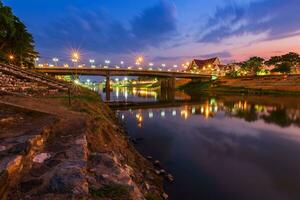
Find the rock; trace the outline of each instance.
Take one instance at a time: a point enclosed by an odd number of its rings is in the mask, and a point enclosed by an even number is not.
[[[160,165],[160,161],[156,160],[155,159],[154,164],[155,166],[159,166]]]
[[[6,147],[2,145],[0,145],[0,151],[5,151],[6,149]]]
[[[145,185],[147,190],[150,190],[150,187],[148,183],[146,181]]]
[[[168,199],[168,195],[165,193],[163,193],[162,196],[164,199]]]
[[[149,160],[152,160],[154,158],[151,156],[147,156],[148,161]]]
[[[170,182],[174,182],[174,177],[170,174],[169,173],[166,177],[166,179]]]
[[[51,157],[52,156],[48,153],[42,153],[37,155],[33,158],[33,162],[39,163],[43,163],[43,162]]]

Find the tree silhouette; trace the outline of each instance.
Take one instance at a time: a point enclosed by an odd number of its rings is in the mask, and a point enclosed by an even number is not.
[[[35,51],[34,42],[32,35],[27,31],[26,27],[19,19],[19,18],[14,15],[12,11],[9,7],[2,5],[4,4],[0,1],[0,61],[6,63],[12,63],[16,65],[31,68],[34,66],[34,60],[39,54]]]

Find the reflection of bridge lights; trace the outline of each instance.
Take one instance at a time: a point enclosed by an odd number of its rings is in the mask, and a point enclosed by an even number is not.
[[[172,116],[176,116],[177,113],[176,110],[173,110],[172,112]]]
[[[169,72],[172,70],[170,69],[166,70]]]
[[[128,98],[128,91],[126,87],[124,94],[125,100],[129,99]]]
[[[161,117],[165,117],[165,111],[161,111]]]
[[[154,69],[150,68],[147,70],[151,71]]]
[[[129,65],[128,69],[132,69],[131,65],[130,67]]]
[[[108,69],[108,66],[105,66],[102,68],[107,69]]]
[[[134,88],[132,90],[133,95],[136,95],[137,94],[137,90],[138,89]]]
[[[218,112],[218,106],[215,106],[214,108],[214,112]]]
[[[186,119],[188,118],[188,111],[186,110],[182,110],[181,112],[181,116],[185,117],[183,118]]]
[[[78,80],[74,80],[74,83],[78,85],[80,84],[80,81]]]
[[[202,115],[204,113],[204,109],[202,105],[200,110],[201,112]]]
[[[142,70],[144,69],[140,67],[137,69]]]
[[[119,66],[115,66],[116,69],[120,69],[120,67]]]
[[[160,68],[157,70],[162,71],[162,69]]]
[[[153,112],[149,112],[149,118],[153,118]]]
[[[124,114],[123,113],[121,117],[123,121],[125,118]]]
[[[154,65],[154,63],[149,63],[149,66],[153,67]]]
[[[192,114],[195,114],[196,110],[196,108],[194,106],[192,109]]]

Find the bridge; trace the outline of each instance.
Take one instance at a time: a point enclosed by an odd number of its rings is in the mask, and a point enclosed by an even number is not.
[[[154,77],[159,78],[160,83],[162,91],[175,91],[175,82],[176,78],[190,79],[200,81],[207,81],[211,80],[212,76],[207,74],[194,73],[188,72],[173,71],[169,70],[168,71],[158,70],[132,69],[118,68],[120,69],[114,68],[93,68],[89,67],[89,68],[85,67],[81,68],[77,67],[70,68],[62,67],[42,67],[38,68],[35,68],[34,71],[54,75],[74,75],[97,76],[102,76],[106,77],[106,86],[107,100],[109,100],[110,88],[110,76],[123,76]]]

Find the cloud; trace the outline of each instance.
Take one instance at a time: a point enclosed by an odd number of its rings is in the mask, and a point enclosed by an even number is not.
[[[200,59],[206,59],[214,57],[218,57],[222,59],[227,59],[232,57],[232,54],[228,51],[220,51],[222,52],[217,52],[206,54],[191,56],[158,56],[153,59],[156,62],[163,62],[173,60],[179,61],[180,60]]]
[[[206,24],[202,29],[206,31],[201,31],[201,36],[198,42],[211,43],[218,42],[231,36],[236,36],[248,34],[256,34],[267,33],[268,37],[262,40],[269,40],[278,39],[300,34],[300,24],[298,23],[300,19],[299,4],[299,0],[263,0],[250,3],[246,5],[239,5],[235,3],[231,3],[217,9],[213,16],[209,18]]]
[[[88,51],[93,51],[99,53],[130,53],[139,52],[151,47],[158,47],[172,38],[172,35],[176,34],[177,27],[176,8],[170,1],[162,0],[155,5],[144,10],[130,20],[127,26],[123,23],[114,19],[108,12],[103,9],[88,10],[83,10],[79,8],[74,8],[70,10],[68,15],[58,20],[47,28],[43,34],[38,36],[39,45],[60,49],[64,47],[80,46]]]

